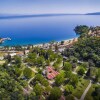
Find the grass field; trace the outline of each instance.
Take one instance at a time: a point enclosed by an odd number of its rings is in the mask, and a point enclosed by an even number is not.
[[[89,83],[89,80],[81,79],[80,80],[76,88],[73,92],[73,95],[79,99],[80,99],[83,93],[87,87]]]

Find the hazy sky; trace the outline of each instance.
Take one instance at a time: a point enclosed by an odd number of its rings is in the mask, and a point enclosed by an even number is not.
[[[0,13],[3,14],[7,14],[5,13],[10,14],[40,14],[55,13],[80,13],[95,12],[100,12],[100,0],[0,0]]]

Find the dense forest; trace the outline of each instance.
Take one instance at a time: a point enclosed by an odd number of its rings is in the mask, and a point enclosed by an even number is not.
[[[77,58],[78,59],[82,61],[88,61],[90,65],[91,64],[92,64],[91,67],[93,66],[98,67],[100,67],[100,38],[94,37],[87,37],[85,38],[79,38],[77,43],[73,45],[75,46],[71,47],[73,48],[69,48],[64,51],[63,54],[67,56],[68,57],[72,57],[72,56]]]

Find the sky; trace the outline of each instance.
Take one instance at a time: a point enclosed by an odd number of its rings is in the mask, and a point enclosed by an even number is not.
[[[55,13],[53,14],[58,13],[79,13],[81,14],[93,12],[100,12],[100,0],[0,0],[0,14],[51,14]]]

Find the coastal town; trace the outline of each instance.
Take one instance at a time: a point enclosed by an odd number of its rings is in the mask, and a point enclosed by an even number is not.
[[[90,27],[83,25],[79,25],[81,26],[76,26],[74,30],[78,35],[79,33],[79,37],[71,39],[58,42],[52,41],[49,43],[40,44],[36,45],[20,46],[1,46],[0,49],[0,76],[2,76],[0,79],[1,80],[0,84],[0,95],[0,99],[3,98],[9,100],[62,100],[99,100],[100,98],[100,67],[100,28],[99,26],[95,27]],[[2,88],[3,86],[5,90],[9,91],[9,94],[6,94],[6,91],[3,92]],[[11,38],[7,38],[8,41]],[[9,83],[11,86],[12,87],[9,87]],[[10,82],[11,83],[8,82],[8,78]]]

